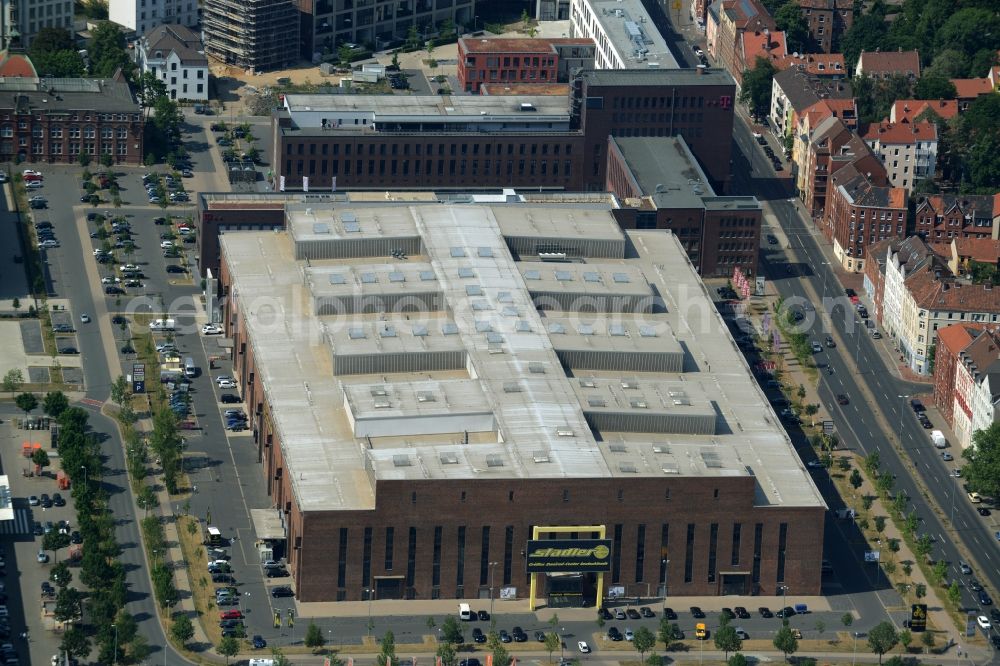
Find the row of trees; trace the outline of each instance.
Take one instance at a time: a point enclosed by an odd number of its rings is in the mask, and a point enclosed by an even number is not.
[[[121,552],[114,533],[116,519],[108,508],[109,495],[101,484],[102,467],[99,441],[88,429],[88,415],[83,409],[70,406],[54,392],[46,396],[47,409],[60,425],[59,447],[62,467],[74,479],[71,491],[84,548],[80,561],[79,580],[90,589],[85,594],[70,586],[73,577],[64,562],[56,562],[49,575],[58,588],[56,608],[57,620],[74,621],[84,614],[88,625],[74,624],[64,632],[60,649],[74,659],[90,655],[92,641],[98,652],[97,659],[105,663],[137,664],[149,655],[149,647],[146,638],[138,633],[135,620],[124,609],[126,598],[125,571],[118,558]],[[51,532],[43,546],[55,552],[67,544]]]

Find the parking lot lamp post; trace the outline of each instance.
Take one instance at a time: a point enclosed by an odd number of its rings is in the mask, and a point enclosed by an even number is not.
[[[368,597],[368,636],[371,637],[372,623],[372,601],[374,594],[374,589],[370,588],[367,588],[364,590]]]
[[[780,585],[779,588],[781,590],[783,599],[782,604],[782,612],[787,606],[786,600],[786,596],[788,589],[789,589],[787,585]],[[786,618],[781,618],[784,619]]]
[[[499,562],[489,562],[490,570],[490,611],[491,621],[492,621],[494,610],[494,581],[495,567]]]
[[[858,633],[856,630],[853,634],[854,643],[853,645],[852,662],[852,666],[854,666],[856,662],[856,653]]]
[[[85,479],[85,487],[89,485],[89,472],[87,467],[81,464],[80,469],[84,471]]]
[[[118,635],[118,628],[116,624],[110,625],[114,628],[115,632],[114,644],[113,653],[113,666],[117,666],[117,657]]]

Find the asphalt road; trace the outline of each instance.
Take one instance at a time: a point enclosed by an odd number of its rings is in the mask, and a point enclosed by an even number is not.
[[[1000,553],[989,529],[994,519],[982,519],[966,499],[959,480],[950,477],[950,470],[908,406],[909,395],[926,392],[929,386],[903,381],[893,375],[841,288],[818,244],[813,223],[803,216],[800,202],[788,200],[789,191],[784,182],[774,179],[768,160],[758,153],[745,120],[738,115],[735,140],[743,155],[735,154],[734,191],[753,194],[767,202],[788,241],[794,259],[777,246],[764,246],[762,268],[783,297],[813,301],[817,295],[840,300],[827,308],[830,315],[804,321],[816,341],[831,333],[839,345],[817,355],[818,364],[831,366],[833,373],[821,372],[819,394],[830,411],[844,444],[865,454],[879,451],[882,471],[895,475],[895,489],[905,491],[920,519],[919,533],[930,535],[935,542],[931,557],[949,562],[949,579],[957,580],[962,587],[962,605],[981,614],[984,610],[957,567],[963,559],[953,541],[957,537],[972,555],[974,575],[994,597],[1000,589]],[[943,510],[954,515],[955,532],[950,531],[924,498],[925,489]],[[903,455],[915,466],[922,482],[919,486],[891,441],[901,435]],[[851,402],[843,407],[836,403],[836,394],[845,394]],[[796,261],[793,274],[786,273],[785,263]],[[816,473],[817,482],[822,482],[823,471]],[[753,169],[746,156],[751,156]]]

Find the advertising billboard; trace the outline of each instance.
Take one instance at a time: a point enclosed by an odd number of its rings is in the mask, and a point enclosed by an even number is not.
[[[527,569],[528,573],[595,572],[606,572],[610,570],[612,541],[608,539],[561,539],[557,540],[529,540],[526,551]]]

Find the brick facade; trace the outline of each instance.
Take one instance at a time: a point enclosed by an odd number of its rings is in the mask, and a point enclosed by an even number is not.
[[[495,586],[515,586],[519,597],[527,596],[528,584],[522,553],[533,525],[606,525],[608,537],[614,540],[613,568],[606,580],[624,586],[628,595],[648,594],[664,585],[668,596],[719,595],[728,580],[727,593],[777,595],[782,582],[800,595],[819,595],[825,508],[785,508],[754,505],[755,481],[752,477],[539,479],[376,481],[376,507],[371,511],[304,512],[298,507],[282,458],[282,448],[271,426],[271,407],[255,374],[254,352],[247,340],[238,298],[227,298],[224,325],[233,342],[234,373],[241,385],[252,422],[253,440],[272,505],[283,512],[287,526],[288,562],[301,601],[363,600],[366,588],[391,589],[400,578],[402,596],[413,599],[486,597],[489,593],[488,562],[497,562]],[[223,261],[220,280],[224,295],[229,295],[228,267]],[[711,532],[716,531],[715,568],[709,571]],[[387,528],[393,528],[392,558],[387,557]],[[488,530],[488,547],[484,549],[484,530]],[[457,539],[464,532],[464,549]]]

